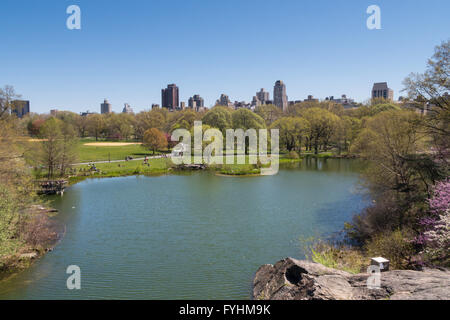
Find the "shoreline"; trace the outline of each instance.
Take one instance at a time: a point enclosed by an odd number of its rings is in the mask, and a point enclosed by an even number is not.
[[[54,226],[53,232],[57,233],[57,238],[49,245],[45,245],[43,249],[33,248],[29,248],[26,253],[17,253],[5,270],[0,270],[0,282],[5,281],[31,267],[33,263],[41,258],[47,253],[52,251],[63,238],[65,233],[65,225],[64,232],[57,232],[57,227]],[[165,169],[157,170],[150,172],[137,172],[131,169],[122,173],[113,173],[97,174],[93,172],[89,175],[68,177],[69,187],[87,179],[98,178],[114,178],[136,176],[144,176],[153,177],[174,174],[188,174],[199,170],[181,170],[174,167],[170,167]],[[356,159],[357,157],[340,156],[324,154],[321,155],[308,154],[300,156],[298,159],[292,159],[280,157],[280,164],[301,163],[303,159],[310,157],[318,159]],[[207,169],[199,171],[207,171],[217,176],[233,178],[234,177],[263,177],[260,173],[239,173],[234,174],[221,172],[221,168],[208,167]],[[53,208],[36,205],[39,206],[40,213],[46,213],[57,212]],[[141,160],[130,160],[136,162]],[[48,196],[43,195],[44,199]]]
[[[51,219],[60,212],[55,209],[50,207],[38,204],[30,207],[29,210],[35,211],[34,214],[41,215],[45,215],[47,221],[50,225],[48,230],[50,239],[41,243],[37,243],[36,245],[24,244],[18,248],[16,253],[2,258],[2,263],[3,265],[0,271],[0,282],[6,281],[29,268],[38,260],[47,253],[52,251],[65,236],[66,226],[59,225]],[[53,216],[49,215],[53,212]]]

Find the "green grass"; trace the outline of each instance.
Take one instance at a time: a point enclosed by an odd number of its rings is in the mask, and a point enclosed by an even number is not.
[[[115,146],[90,146],[84,145],[87,143],[96,142],[95,139],[80,139],[78,145],[78,152],[79,162],[81,163],[93,161],[123,160],[124,160],[126,156],[130,156],[134,158],[140,158],[153,155],[153,153],[141,145]],[[108,141],[98,141],[99,143]]]
[[[77,176],[70,177],[70,183],[75,183],[88,177],[112,177],[141,174],[147,175],[167,173],[169,169],[176,167],[168,157],[161,159],[149,159],[150,166],[144,165],[142,160],[138,161],[134,160],[126,162],[114,163],[102,163],[96,164],[96,168],[101,172],[91,172],[88,165],[82,165],[76,166]],[[86,159],[106,160],[99,155],[97,149],[113,149],[115,152],[115,158],[119,160],[123,159],[128,155],[139,157],[146,156],[136,152],[132,154],[126,150],[139,150],[140,146],[132,145],[134,146],[110,147],[96,147],[82,146],[84,153],[81,162],[90,162]],[[248,163],[250,157],[246,156],[245,164],[234,164],[212,165],[210,170],[226,175],[234,175],[238,176],[247,175],[260,175],[261,169],[256,165]],[[288,159],[281,156],[280,163],[300,162],[302,159]],[[83,139],[80,143],[81,145],[93,140]],[[114,160],[113,156],[111,154],[111,160]]]
[[[150,159],[149,162],[150,166],[144,165],[142,161],[136,161],[134,160],[126,162],[114,163],[106,163],[96,164],[96,168],[101,171],[100,173],[89,171],[89,166],[85,165],[82,165],[75,167],[77,170],[77,177],[72,177],[70,182],[76,182],[84,177],[112,177],[143,174],[143,175],[148,174],[148,175],[166,173],[172,165],[170,159],[164,158],[159,159]]]

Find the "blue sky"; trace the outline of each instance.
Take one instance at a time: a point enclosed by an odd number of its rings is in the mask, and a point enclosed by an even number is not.
[[[436,45],[450,38],[450,1],[446,0],[369,0],[270,0],[183,0],[69,0],[0,0],[0,87],[10,83],[26,99],[30,100],[32,111],[42,113],[54,108],[79,112],[87,110],[98,111],[104,98],[109,98],[115,112],[120,112],[127,101],[137,111],[148,109],[152,103],[160,103],[161,88],[175,82],[180,88],[180,100],[185,101],[194,94],[200,94],[209,107],[223,93],[228,94],[232,100],[250,100],[257,90],[264,88],[272,94],[275,81],[281,79],[286,83],[289,100],[305,99],[308,93],[320,98],[345,94],[359,101],[368,99],[373,82],[387,81],[398,97],[402,81],[410,72],[422,72]],[[67,30],[66,25],[66,9],[71,3],[81,7],[81,30]],[[381,30],[368,30],[366,8],[373,3],[381,7]]]

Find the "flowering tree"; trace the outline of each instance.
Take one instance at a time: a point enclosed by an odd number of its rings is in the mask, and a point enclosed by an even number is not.
[[[433,197],[429,200],[430,212],[430,216],[421,220],[421,224],[425,227],[425,231],[417,238],[418,242],[424,245],[424,253],[428,256],[431,261],[437,261],[442,264],[446,265],[449,264],[450,256],[450,179],[447,179],[436,184]]]

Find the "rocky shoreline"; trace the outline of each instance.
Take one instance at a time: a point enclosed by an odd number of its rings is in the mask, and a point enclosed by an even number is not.
[[[63,233],[50,219],[51,215],[57,214],[58,210],[40,205],[32,205],[28,210],[36,216],[41,216],[45,220],[40,220],[40,222],[45,224],[46,232],[45,236],[40,236],[34,244],[30,244],[24,243],[22,247],[14,254],[0,257],[0,282],[26,269],[35,261],[48,252],[52,251],[56,244],[63,235]]]
[[[273,265],[263,265],[256,272],[253,283],[253,299],[260,300],[450,300],[450,271],[443,269],[426,269],[422,271],[404,270],[394,270],[381,273],[381,285],[379,289],[371,289],[367,288],[368,273],[353,274],[343,271],[329,268],[317,263],[290,258],[286,258]]]

